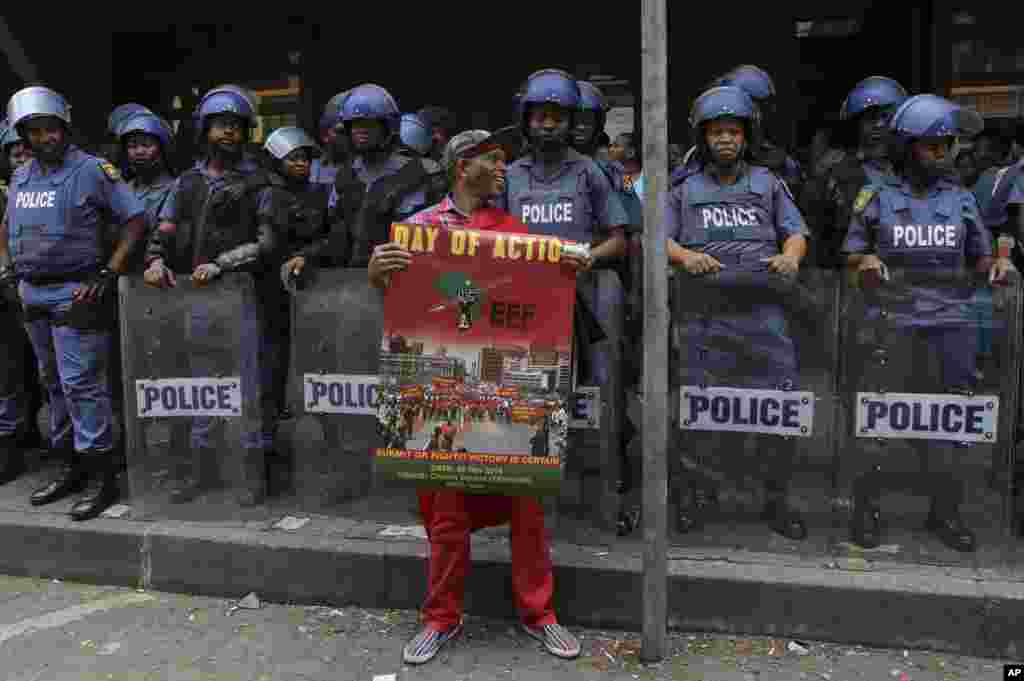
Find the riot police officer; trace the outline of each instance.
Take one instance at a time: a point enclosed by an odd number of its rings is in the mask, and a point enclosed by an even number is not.
[[[50,394],[50,434],[54,449],[65,446],[73,432],[73,454],[65,455],[58,477],[31,495],[32,505],[48,504],[86,487],[86,494],[70,509],[73,520],[91,519],[107,508],[118,497],[117,474],[119,463],[114,455],[114,421],[108,370],[116,280],[145,229],[144,209],[110,163],[84,153],[69,142],[70,124],[69,105],[61,95],[46,87],[27,87],[14,94],[8,103],[8,120],[32,146],[34,158],[15,172],[0,241],[0,280],[18,279],[27,330],[39,362],[40,375]],[[102,239],[109,220],[124,224],[123,237],[107,260]]]
[[[138,113],[124,120],[121,124],[118,135],[122,151],[121,155],[128,172],[128,184],[146,209],[148,231],[146,237],[158,224],[159,216],[171,193],[175,181],[169,161],[172,142],[172,133],[163,120],[151,113]],[[140,248],[138,253],[132,257],[129,271],[141,273],[145,250]]]
[[[351,163],[339,168],[329,205],[336,223],[332,233],[338,237],[331,247],[333,257],[343,258],[341,251],[348,249],[350,266],[366,267],[375,246],[389,242],[391,224],[440,201],[448,191],[445,175],[423,159],[411,157],[399,151],[401,113],[395,100],[387,90],[375,84],[365,84],[352,89],[342,105],[340,119],[354,156]],[[347,235],[349,244],[343,244],[342,235]]]
[[[319,125],[321,141],[323,152],[312,159],[310,174],[310,182],[326,185],[329,189],[334,184],[338,166],[349,161],[350,152],[348,140],[339,128],[340,122],[340,107],[350,91],[344,91],[332,97],[325,106]]]
[[[290,417],[285,396],[290,354],[290,318],[288,298],[284,294],[285,289],[293,290],[302,286],[309,268],[324,264],[332,264],[326,258],[330,226],[327,209],[329,187],[321,183],[313,182],[311,176],[312,160],[321,154],[321,148],[304,131],[296,127],[284,127],[277,130],[267,138],[264,147],[273,171],[274,191],[285,219],[280,237],[280,252],[284,259],[280,269],[280,279],[283,286],[277,288],[278,300],[275,306],[278,313],[270,330],[273,364],[263,370],[272,372],[269,381],[275,392],[274,396],[282,418]]]
[[[621,201],[605,174],[595,162],[572,148],[572,134],[580,107],[581,93],[577,81],[563,70],[544,69],[529,76],[518,92],[518,122],[528,145],[527,153],[508,167],[504,192],[497,204],[530,227],[531,232],[593,245],[588,255],[578,262],[581,271],[610,266],[625,257],[627,246],[625,228],[630,222]],[[580,337],[581,347],[588,348],[587,369],[580,383],[600,385],[607,382],[610,369],[610,357],[585,337]],[[612,309],[622,304],[623,290],[619,287],[602,295]],[[600,318],[602,310],[592,310]]]
[[[888,122],[896,108],[906,100],[907,92],[899,83],[889,77],[873,76],[859,82],[846,97],[840,111],[840,117],[847,125],[857,127],[857,146],[855,150],[842,150],[829,154],[830,162],[822,165],[820,174],[810,179],[806,184],[801,197],[801,206],[816,235],[813,245],[812,261],[819,266],[836,267],[846,263],[841,251],[852,213],[853,203],[861,188],[868,183],[881,183],[894,172],[888,153],[889,134]]]
[[[727,379],[730,387],[788,390],[795,387],[798,366],[795,348],[789,333],[782,301],[770,284],[780,276],[796,276],[807,248],[807,228],[785,184],[772,171],[751,162],[752,151],[758,147],[758,114],[754,101],[739,87],[719,86],[704,92],[694,103],[689,120],[697,143],[696,157],[701,169],[678,178],[668,197],[666,216],[669,261],[693,278],[713,277],[692,297],[700,312],[689,319],[674,320],[684,333],[685,384],[708,385],[708,374]],[[793,440],[773,436],[760,442],[759,454],[771,467],[764,483],[768,497],[762,515],[774,531],[793,540],[805,539],[807,532],[802,517],[788,505],[788,485],[794,452]],[[703,480],[700,471],[688,472],[680,465],[673,476],[672,490],[678,512],[677,527],[683,533],[702,525],[702,510],[715,496],[712,480]],[[739,453],[743,447],[726,446],[708,447],[705,436],[687,433],[687,449]],[[739,338],[740,349],[720,345],[721,338]],[[744,434],[713,433],[734,442]],[[758,355],[753,362],[746,354]]]
[[[910,271],[963,270],[969,263],[990,271],[990,281],[1003,280],[1012,266],[1005,256],[992,260],[991,237],[980,218],[974,196],[950,177],[950,149],[954,137],[974,135],[984,126],[979,114],[933,94],[911,96],[895,111],[888,125],[898,144],[894,158],[899,174],[865,186],[857,197],[844,249],[850,265],[862,275],[862,285],[872,282],[885,288],[887,265]],[[887,337],[909,338],[911,362],[905,366],[888,362],[880,370],[885,375],[883,390],[912,390],[931,380],[926,361],[931,352],[938,354],[943,392],[961,393],[973,391],[977,382],[975,371],[977,333],[960,312],[971,299],[972,291],[962,285],[908,284],[906,289],[914,301],[872,304],[868,318],[878,321]],[[967,552],[975,550],[976,538],[960,516],[959,507],[964,496],[963,483],[945,462],[952,443],[921,440],[909,440],[930,471],[902,476],[879,455],[872,470],[854,479],[854,512],[851,530],[852,540],[863,547],[877,547],[881,536],[879,500],[883,489],[907,489],[931,497],[928,526],[950,549]],[[945,225],[943,243],[916,237],[933,224]],[[888,340],[884,337],[874,344],[885,354]]]
[[[268,172],[242,150],[256,116],[250,100],[233,87],[220,87],[205,94],[198,107],[199,129],[204,146],[204,157],[179,177],[160,214],[160,224],[149,240],[145,258],[147,267],[144,278],[148,286],[175,287],[177,275],[190,275],[194,285],[205,286],[227,272],[251,272],[260,302],[273,300],[273,290],[280,287],[274,261],[281,226]],[[272,350],[266,330],[273,308],[246,305],[241,316],[246,327],[241,334],[243,383],[258,387],[260,395],[260,431],[244,433],[245,465],[245,488],[239,495],[239,502],[246,506],[260,503],[265,495],[264,455],[273,450],[276,414],[267,374],[259,369],[267,364]],[[211,420],[197,418],[193,425],[193,468],[172,495],[171,501],[184,502],[194,498],[201,488],[199,472],[204,450],[208,450]]]

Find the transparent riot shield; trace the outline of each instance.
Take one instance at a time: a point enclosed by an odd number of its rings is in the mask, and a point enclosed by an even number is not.
[[[836,273],[828,270],[805,269],[791,278],[765,271],[746,273],[724,270],[717,275],[692,276],[678,270],[673,276],[670,392],[675,415],[669,465],[669,520],[671,541],[684,545],[738,546],[757,551],[791,550],[801,540],[827,547],[831,533],[832,503],[835,469],[833,432],[838,293]]]
[[[368,497],[373,487],[373,451],[378,445],[376,391],[383,320],[382,295],[368,283],[366,269],[325,269],[317,272],[306,287],[294,292],[292,308],[292,353],[290,391],[294,418],[281,440],[290,443],[297,503],[307,509],[359,514],[367,512]],[[406,490],[396,502],[398,514],[409,514],[414,496]]]
[[[568,453],[559,504],[561,519],[560,528],[569,531],[580,529],[609,533],[615,531],[620,507],[635,516],[640,507],[638,464],[630,466],[626,459],[622,434],[626,418],[623,381],[624,291],[618,274],[611,270],[598,270],[579,276],[577,305],[585,306],[585,311],[578,311],[574,349],[574,384]],[[593,322],[600,328],[579,328]]]
[[[119,284],[128,476],[134,517],[171,517],[191,519],[260,518],[265,512],[261,505],[265,488],[264,435],[259,372],[260,364],[261,314],[249,274],[229,274],[204,287],[195,287],[187,277],[179,277],[176,288],[161,290],[146,286],[140,277],[122,277]]]
[[[850,276],[843,284],[840,389],[843,404],[839,486],[844,539],[848,550],[877,549],[885,556],[904,561],[982,562],[998,560],[1013,520],[1014,435],[1017,422],[1021,303],[1019,277],[1015,271],[1007,285],[990,285],[986,272],[903,270],[889,268],[887,278]]]

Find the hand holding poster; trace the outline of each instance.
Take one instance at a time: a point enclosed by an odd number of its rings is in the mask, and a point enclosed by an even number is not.
[[[425,225],[393,224],[392,239],[413,253],[412,265],[394,275],[385,295],[378,419],[387,442],[375,455],[376,475],[391,481],[403,481],[417,487],[445,488],[484,494],[545,495],[558,494],[568,426],[567,400],[570,393],[572,326],[576,282],[573,270],[560,262],[565,242],[550,237]]]

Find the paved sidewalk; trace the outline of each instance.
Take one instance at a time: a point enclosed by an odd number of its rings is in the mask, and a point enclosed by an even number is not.
[[[418,628],[415,611],[282,605],[250,602],[256,609],[237,608],[238,601],[0,576],[0,680],[13,681],[387,681],[435,681],[799,681],[1001,681],[1003,661],[915,651],[883,650],[803,642],[803,647],[791,640],[676,634],[671,637],[672,656],[653,667],[638,663],[638,634],[576,629],[585,653],[576,661],[560,661],[546,654],[509,621],[469,617],[465,634],[428,665],[412,668],[400,663],[400,649]]]

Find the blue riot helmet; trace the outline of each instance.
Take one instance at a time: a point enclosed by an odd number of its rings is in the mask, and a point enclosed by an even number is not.
[[[575,114],[581,103],[581,92],[576,80],[567,72],[557,69],[544,69],[531,74],[520,89],[516,97],[517,111],[522,134],[535,147],[554,150],[568,145],[575,122]],[[555,131],[540,131],[532,134],[528,119],[531,106],[553,104],[564,109],[568,115],[568,123],[564,129],[560,128]]]
[[[258,100],[255,94],[249,89],[233,84],[224,84],[213,88],[205,94],[208,96],[221,91],[232,92],[242,97],[247,100],[251,109],[254,113],[258,111]]]
[[[896,142],[893,160],[903,164],[904,168],[920,174],[927,179],[932,180],[953,174],[952,154],[948,154],[943,159],[928,161],[920,160],[909,153],[911,142],[923,138],[940,138],[973,137],[984,129],[984,120],[976,111],[932,94],[921,94],[909,98],[897,109],[889,123],[889,128]]]
[[[899,106],[907,99],[908,94],[904,87],[893,79],[882,76],[871,76],[859,82],[847,96],[842,105],[840,112],[840,120],[850,120],[858,116],[870,107],[882,107]]]
[[[127,168],[136,174],[142,173],[144,175],[156,172],[161,164],[165,167],[170,167],[170,160],[168,155],[171,149],[173,139],[171,127],[162,119],[151,112],[133,114],[121,123],[117,131],[117,135],[121,150],[122,156],[127,164]],[[158,141],[160,149],[160,155],[149,159],[132,159],[127,156],[127,142],[130,136],[136,134],[149,135]]]
[[[604,131],[609,107],[601,90],[595,84],[585,81],[576,81],[580,91],[580,112],[592,114],[593,121],[584,121],[584,117],[579,117],[573,130],[573,139],[574,145],[578,150],[588,153],[596,144],[597,137]]]
[[[896,110],[889,124],[890,129],[902,140],[907,141],[928,137],[973,137],[984,129],[984,120],[976,111],[932,94],[920,94],[909,98]]]
[[[380,143],[376,148],[389,148],[400,138],[400,120],[401,114],[396,101],[388,91],[379,85],[371,84],[363,84],[351,90],[343,102],[340,111],[340,117],[347,136],[351,139],[352,129],[352,123],[357,120],[376,120],[384,123],[388,134],[387,139]]]
[[[201,100],[197,108],[197,120],[196,133],[200,141],[205,142],[205,137],[209,127],[210,118],[220,114],[231,114],[242,120],[246,137],[250,128],[255,122],[255,111],[249,98],[232,89],[222,87],[208,92]]]
[[[157,138],[165,151],[172,145],[172,131],[165,121],[153,113],[146,112],[132,115],[121,123],[117,131],[117,137],[123,143],[128,135],[135,133],[147,134]]]
[[[708,162],[711,158],[704,133],[704,126],[711,121],[722,118],[734,118],[743,121],[747,134],[747,139],[744,147],[740,152],[740,157],[744,156],[748,150],[757,146],[759,133],[757,106],[752,98],[741,88],[734,86],[718,86],[707,90],[698,97],[692,106],[689,120],[701,159]]]
[[[119,137],[119,130],[123,122],[135,115],[141,113],[152,113],[148,108],[136,103],[128,103],[119,106],[114,109],[108,117],[108,134],[115,137]]]
[[[401,145],[422,156],[428,155],[433,147],[433,129],[416,114],[409,113],[401,115],[400,130]]]
[[[289,126],[276,129],[267,139],[263,148],[273,158],[280,161],[297,149],[309,149],[312,156],[320,156],[321,148],[305,131],[297,127]]]
[[[54,117],[61,121],[67,126],[71,124],[70,106],[62,95],[51,89],[43,86],[32,86],[21,89],[12,95],[7,104],[7,118],[11,126],[17,129],[20,135],[24,136],[24,132],[18,128],[29,120],[44,117]]]
[[[735,67],[715,81],[715,85],[722,86],[735,86],[744,90],[756,103],[761,104],[777,95],[773,80],[767,72],[758,66],[749,64]]]

